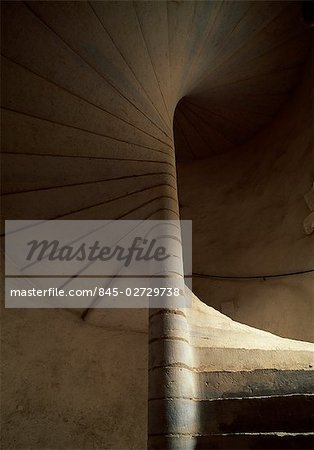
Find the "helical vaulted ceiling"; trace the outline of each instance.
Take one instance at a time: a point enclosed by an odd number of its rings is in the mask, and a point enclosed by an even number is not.
[[[227,2],[200,2],[195,5],[194,17],[184,37],[187,49],[183,73],[180,83],[183,98],[179,104],[175,118],[174,127],[179,158],[203,158],[213,154],[219,153],[245,141],[266,125],[284,102],[297,81],[308,50],[308,33],[301,19],[301,2],[238,2],[234,4]]]
[[[87,218],[103,217],[103,207],[106,202],[106,217],[151,218],[158,211],[177,212],[173,132],[178,159],[204,158],[233,148],[249,138],[268,123],[296,85],[308,52],[309,35],[302,18],[300,2],[281,1],[259,2],[200,1],[98,2],[2,2],[2,50],[4,150],[6,166],[4,195],[8,197],[7,214],[10,218]]]

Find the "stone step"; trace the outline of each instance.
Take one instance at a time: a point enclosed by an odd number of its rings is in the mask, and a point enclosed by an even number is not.
[[[149,409],[152,415],[150,431],[151,435],[177,434],[194,436],[199,435],[203,436],[219,433],[244,433],[287,432],[300,433],[311,432],[313,427],[314,395],[308,394],[238,398],[227,398],[208,400],[201,400],[182,398],[151,399],[149,403]]]
[[[218,371],[202,372],[198,373],[198,394],[201,399],[230,398],[240,398],[270,396],[298,394],[312,394],[314,391],[314,370],[288,370],[266,369],[257,369],[252,371]]]
[[[309,432],[313,430],[314,418],[314,395],[297,395],[272,396],[241,398],[232,398],[207,401],[200,401],[198,404],[199,420],[199,430],[203,435],[211,432],[230,433],[253,432]]]
[[[314,449],[314,434],[309,433],[305,434],[281,433],[283,434],[269,433],[260,433],[254,434],[245,433],[241,434],[221,434],[197,437],[195,449],[202,450],[239,450],[258,450],[273,450],[277,449],[286,450],[295,449],[293,450]]]
[[[189,450],[193,448],[195,450],[313,450],[314,446],[314,433],[225,433],[223,434],[193,435],[172,435],[154,436],[150,438],[151,449],[158,450],[169,448],[173,450]]]

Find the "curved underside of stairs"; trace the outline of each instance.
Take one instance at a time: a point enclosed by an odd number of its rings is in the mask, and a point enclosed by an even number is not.
[[[174,129],[177,159],[205,158],[232,149],[236,152],[239,144],[247,140],[268,124],[288,97],[300,78],[310,47],[310,34],[302,22],[299,2],[237,2],[236,6],[226,2],[3,2],[2,29],[3,122],[6,132],[3,149],[7,166],[4,193],[7,216],[13,218],[61,219],[102,218],[105,209],[107,218],[137,218],[178,217],[173,129],[173,120],[176,107]]]
[[[205,159],[227,155],[232,166],[242,152],[264,152],[266,130],[272,130],[270,144],[276,150],[276,141],[287,147],[293,142],[290,173],[300,164],[300,173],[310,162],[311,154],[309,102],[304,106],[305,112],[278,129],[269,128],[276,115],[282,110],[306,72],[310,78],[311,36],[301,19],[300,2],[175,2],[2,2],[2,80],[3,161],[5,165],[3,205],[6,219],[179,219],[176,163],[185,164],[182,177],[199,164],[192,182],[208,177]],[[313,347],[310,343],[286,339],[236,322],[203,303],[193,295],[193,308],[185,310],[150,312],[149,420],[149,447],[156,448],[310,448],[311,442],[309,415],[313,385],[312,373]],[[190,184],[185,187],[202,220],[202,194]],[[311,255],[309,241],[302,240],[298,260],[307,262]],[[277,164],[265,153],[265,167],[267,174]],[[199,227],[207,238],[211,234],[203,220]],[[208,248],[209,242],[200,240],[200,248]],[[93,310],[86,322],[99,313]],[[207,256],[201,251],[200,263]]]

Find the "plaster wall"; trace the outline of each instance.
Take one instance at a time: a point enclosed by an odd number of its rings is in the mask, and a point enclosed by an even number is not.
[[[82,321],[78,310],[4,310],[2,316],[2,368],[1,397],[2,441],[4,449],[50,449],[88,449],[92,448],[107,449],[145,449],[147,437],[147,350],[147,330],[144,325],[147,314],[136,310],[119,312],[106,309],[107,323],[102,325]]]

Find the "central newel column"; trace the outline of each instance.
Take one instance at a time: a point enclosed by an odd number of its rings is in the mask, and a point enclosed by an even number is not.
[[[149,387],[148,410],[148,449],[194,449],[195,440],[190,432],[195,426],[197,419],[197,405],[194,399],[195,395],[195,383],[193,365],[193,353],[189,343],[189,331],[184,309],[162,309],[158,310],[151,310],[149,321]]]
[[[170,285],[179,286],[182,293],[181,297],[162,297],[158,302],[158,306],[162,305],[162,308],[151,308],[149,316],[149,382],[148,405],[148,449],[194,449],[195,439],[191,433],[196,429],[197,417],[197,407],[195,391],[196,387],[193,357],[193,350],[190,345],[188,324],[185,310],[190,306],[192,301],[189,288],[185,290],[182,250],[182,237],[178,239],[169,231],[173,238],[170,253],[178,256],[174,274],[170,274],[173,269],[165,266],[166,274],[175,276],[171,280]],[[177,235],[181,235],[180,222],[176,221]]]

